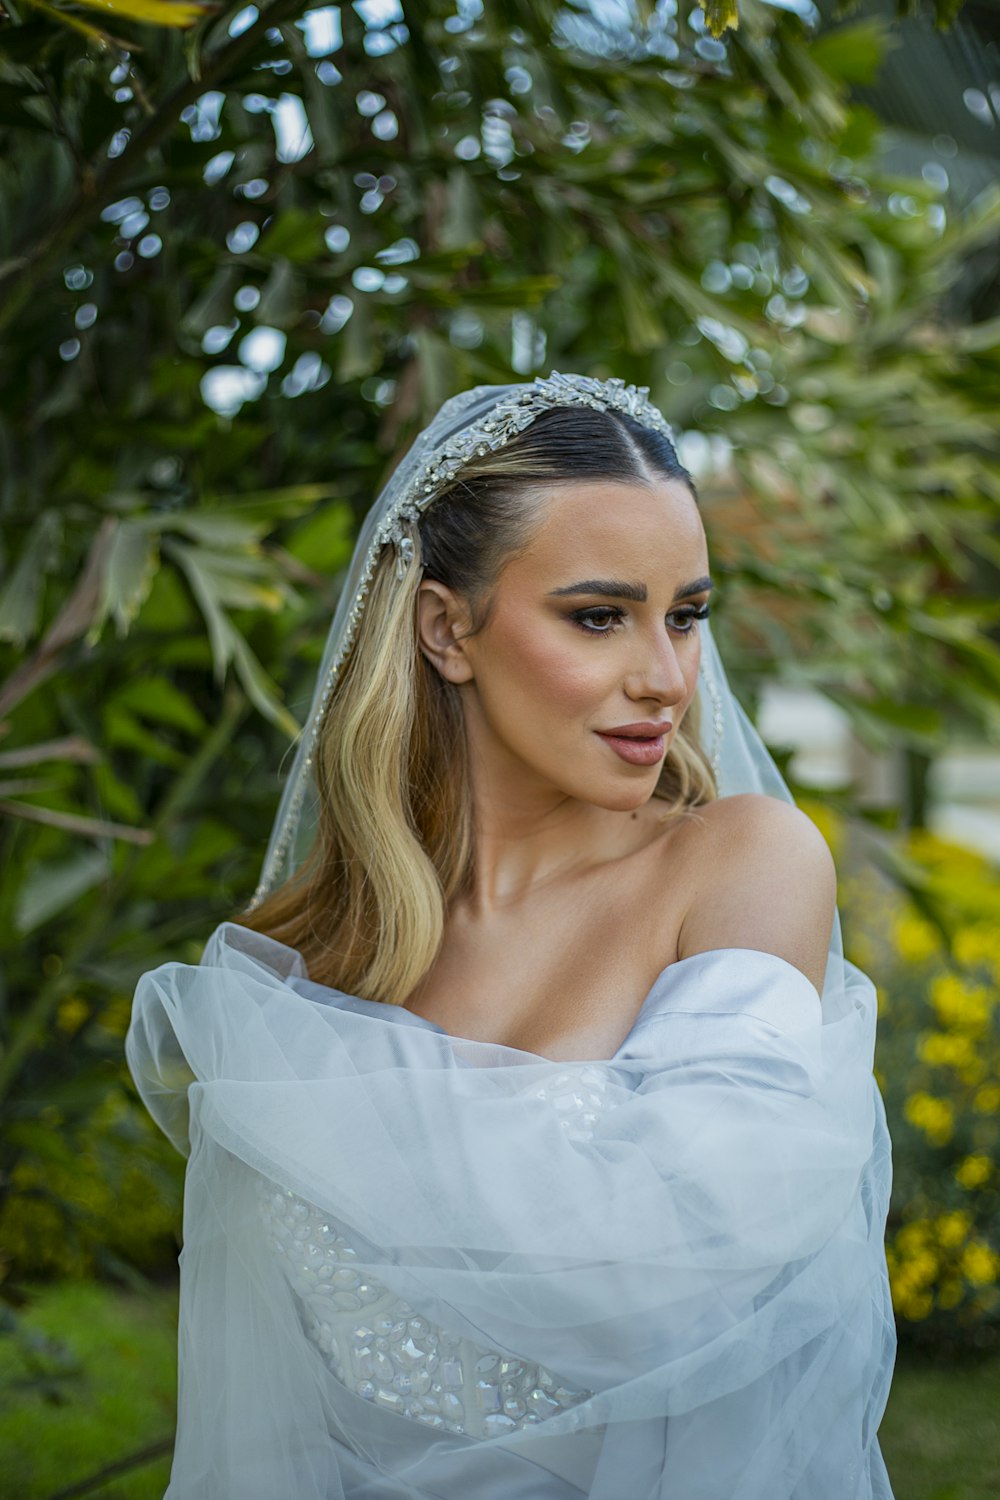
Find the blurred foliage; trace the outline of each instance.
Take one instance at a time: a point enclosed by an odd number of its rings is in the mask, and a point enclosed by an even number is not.
[[[0,1449],[5,1457],[0,1474],[0,1500],[50,1500],[58,1494],[99,1495],[100,1500],[160,1500],[168,1485],[176,1406],[178,1301],[176,1287],[150,1287],[140,1295],[88,1282],[30,1285],[21,1319],[22,1345],[0,1340]]]
[[[942,187],[881,171],[877,118],[849,102],[850,81],[876,73],[888,28],[868,18],[817,35],[797,15],[741,0],[739,29],[715,37],[701,9],[563,7],[547,0],[429,0],[420,10],[367,3],[309,11],[290,0],[208,14],[189,29],[151,27],[118,13],[104,41],[10,1],[0,37],[0,852],[8,878],[0,886],[0,1231],[11,1271],[128,1271],[174,1255],[181,1163],[149,1127],[121,1063],[121,1033],[137,974],[165,960],[197,961],[206,931],[248,899],[259,869],[290,735],[305,716],[320,650],[358,520],[414,435],[453,390],[557,367],[645,383],[681,434],[682,455],[697,469],[718,592],[718,641],[748,709],[769,677],[814,686],[843,706],[867,743],[936,751],[954,726],[999,735],[997,607],[971,584],[976,559],[1000,561],[997,437],[1000,320],[970,326],[944,309],[967,256],[997,237],[1000,191],[957,211]],[[849,784],[829,804],[851,807]]]
[[[75,0],[78,5],[99,10],[114,17],[144,22],[151,25],[181,28],[191,26],[203,15],[221,8],[217,3],[188,0]],[[73,8],[68,10],[59,0],[20,0],[23,7],[38,9],[48,17],[98,40],[104,45],[114,45],[113,39],[82,21]],[[703,10],[706,31],[713,37],[723,36],[728,29],[738,29],[740,17],[738,0],[705,0]],[[963,0],[931,0],[930,9],[938,28],[947,28],[962,8]],[[923,14],[928,8],[925,0],[895,0],[895,12],[899,17]],[[633,0],[635,15],[647,24],[656,14],[656,0]],[[856,0],[844,0],[840,8],[848,13],[855,8]]]
[[[878,875],[875,861],[865,857],[841,883],[845,952],[877,979],[879,1006],[875,1075],[884,1098],[893,1146],[893,1190],[886,1239],[891,1288],[901,1339],[954,1352],[1000,1347],[1000,869],[980,855],[920,829],[893,843],[891,858],[905,866],[910,892]]]

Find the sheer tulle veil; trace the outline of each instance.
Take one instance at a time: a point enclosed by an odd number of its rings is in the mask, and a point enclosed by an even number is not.
[[[407,1011],[314,984],[296,950],[231,921],[211,933],[199,964],[168,963],[140,977],[125,1048],[145,1105],[187,1160],[181,1268],[179,1419],[168,1500],[720,1500],[893,1500],[877,1437],[896,1348],[883,1241],[891,1181],[891,1146],[872,1070],[877,1006],[873,981],[845,957],[837,913],[821,993],[784,959],[751,949],[720,949],[676,963],[659,976],[627,1041],[611,1059],[559,1064],[526,1051],[451,1036]],[[310,773],[321,714],[352,646],[380,548],[393,545],[400,577],[413,562],[411,526],[470,454],[500,445],[556,403],[615,408],[672,437],[644,388],[555,372],[520,385],[478,386],[448,400],[398,465],[364,521],[324,649],[311,705],[278,806],[252,908],[299,867],[309,849],[318,798]],[[701,621],[700,727],[721,797],[755,791],[794,801],[775,761],[732,690],[707,621]]]
[[[648,398],[648,388],[553,371],[526,384],[477,386],[449,398],[418,436],[372,505],[363,522],[325,643],[308,715],[280,798],[250,910],[303,862],[315,825],[318,794],[310,773],[322,712],[351,647],[365,602],[367,585],[382,546],[395,543],[400,573],[409,563],[403,522],[414,519],[432,500],[442,481],[453,476],[468,453],[498,446],[550,406],[569,403],[624,411],[676,442],[673,429]],[[699,686],[702,744],[712,764],[720,796],[758,791],[794,803],[793,795],[768,749],[731,688],[708,619],[699,624],[702,646]],[[832,1007],[843,990],[843,945],[839,910],[831,934],[824,997]]]

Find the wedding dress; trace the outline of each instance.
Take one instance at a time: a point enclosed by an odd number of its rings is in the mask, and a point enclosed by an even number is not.
[[[839,914],[835,913],[822,989],[774,952],[723,946],[670,963],[636,1005],[637,1019],[613,1058],[561,1063],[513,1047],[462,1038],[400,1006],[350,995],[311,980],[298,951],[233,921],[215,928],[198,964],[167,962],[140,977],[124,1051],[145,1106],[187,1160],[180,1273],[178,1429],[167,1500],[893,1500],[876,1435],[888,1394],[896,1344],[883,1240],[892,1177],[890,1139],[873,1069],[877,1004],[873,981],[844,956]],[[352,644],[381,547],[395,546],[398,578],[412,564],[414,519],[470,455],[504,443],[553,404],[613,409],[666,436],[671,429],[640,388],[555,373],[520,386],[480,386],[451,398],[413,443],[364,521],[328,636],[307,721],[278,808],[253,904],[299,867],[316,829],[319,791],[309,772],[324,708]],[[721,797],[750,791],[792,802],[785,780],[729,685],[707,620],[700,621],[699,735]]]
[[[803,972],[775,954],[741,947],[710,950],[672,963],[656,979],[627,1038],[611,1060],[558,1063],[512,1047],[458,1038],[402,1007],[353,997],[309,980],[297,951],[231,922],[213,932],[200,964],[165,963],[139,981],[127,1057],[147,1107],[188,1161],[181,1273],[179,1436],[167,1500],[390,1500],[390,1496],[440,1500],[676,1500],[856,1500],[892,1496],[875,1433],[888,1393],[895,1343],[882,1242],[891,1176],[883,1105],[871,1071],[876,1005],[872,982],[852,964],[841,1009],[827,1013]]]

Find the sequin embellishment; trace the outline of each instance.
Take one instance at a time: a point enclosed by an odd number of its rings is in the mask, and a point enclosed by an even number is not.
[[[329,1215],[292,1192],[261,1178],[258,1184],[260,1210],[272,1248],[300,1302],[304,1332],[318,1350],[330,1372],[365,1400],[427,1426],[485,1440],[538,1423],[588,1399],[593,1393],[570,1384],[544,1366],[474,1342],[430,1321],[370,1274],[356,1269],[360,1254]],[[607,1077],[598,1069],[586,1064],[561,1070],[534,1095],[550,1102],[570,1140],[589,1141],[602,1110],[618,1106],[607,1094]]]

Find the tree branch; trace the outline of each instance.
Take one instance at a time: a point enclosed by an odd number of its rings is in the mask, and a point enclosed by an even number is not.
[[[304,0],[274,0],[252,26],[208,56],[198,79],[188,79],[167,95],[120,155],[84,170],[78,192],[61,219],[51,226],[36,245],[0,269],[0,281],[5,282],[3,303],[0,307],[0,330],[10,324],[43,278],[58,254],[106,206],[117,198],[138,163],[175,129],[180,112],[210,89],[219,85],[246,62],[265,38],[267,31],[303,8]]]

